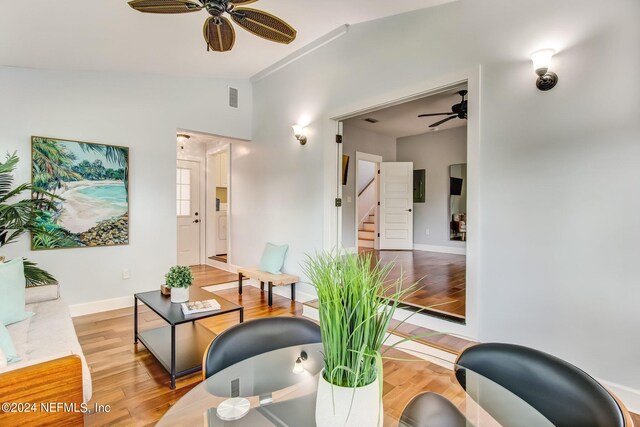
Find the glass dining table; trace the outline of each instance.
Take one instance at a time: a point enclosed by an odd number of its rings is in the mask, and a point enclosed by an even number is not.
[[[157,426],[244,426],[251,427],[274,426],[315,427],[315,408],[318,379],[323,365],[322,344],[308,344],[271,351],[239,362],[215,374],[196,386],[173,405],[159,421]],[[499,385],[477,373],[455,365],[450,375],[443,375],[445,383],[439,379],[437,391],[446,390],[446,396],[455,396],[456,405],[467,420],[467,426],[485,427],[502,426],[537,427],[554,426],[544,416],[517,396]],[[218,416],[217,408],[231,397],[242,397],[247,399],[250,406],[246,415],[234,421],[225,421]],[[416,420],[400,419],[402,408],[398,408],[398,401],[388,402],[385,396],[382,405],[395,405],[394,410],[384,409],[384,426],[406,427],[423,425]],[[303,363],[303,369],[293,369],[303,351],[308,357]]]

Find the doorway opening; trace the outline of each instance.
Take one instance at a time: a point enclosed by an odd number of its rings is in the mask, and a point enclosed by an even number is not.
[[[176,205],[177,227],[177,264],[186,266],[207,265],[228,270],[232,260],[230,227],[231,217],[231,164],[233,139],[204,133],[179,129],[177,133],[176,156]]]
[[[355,159],[356,172],[349,177],[348,169],[338,168],[343,172],[338,178],[342,186],[342,206],[339,210],[342,246],[353,252],[371,252],[374,261],[396,262],[389,279],[403,278],[403,288],[418,282],[417,291],[407,296],[403,302],[405,308],[420,311],[442,319],[464,324],[466,320],[467,264],[467,151],[467,83],[463,82],[427,96],[349,117],[341,121],[343,165],[350,158]],[[375,169],[373,179],[370,173],[372,165]]]

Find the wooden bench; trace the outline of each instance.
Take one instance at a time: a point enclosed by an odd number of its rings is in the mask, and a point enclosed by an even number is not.
[[[295,284],[300,281],[298,276],[287,274],[273,274],[261,271],[257,268],[238,268],[238,290],[239,294],[242,294],[242,285],[244,277],[260,281],[262,291],[264,291],[264,286],[266,282],[268,285],[268,305],[272,307],[272,291],[274,286],[282,286],[291,285],[291,300],[295,302]]]

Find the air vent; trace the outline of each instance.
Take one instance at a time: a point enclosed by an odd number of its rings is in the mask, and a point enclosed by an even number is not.
[[[365,121],[371,123],[377,123],[380,121],[378,120],[370,117],[368,118],[362,119]]]
[[[239,92],[237,88],[229,87],[228,99],[228,103],[229,107],[234,108],[239,108]]]

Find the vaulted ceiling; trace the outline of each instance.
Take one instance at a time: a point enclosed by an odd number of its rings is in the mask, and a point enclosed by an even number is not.
[[[52,69],[145,72],[180,75],[206,75],[220,77],[249,77],[343,24],[354,24],[450,2],[454,0],[261,0],[248,6],[281,17],[297,30],[297,39],[289,45],[273,43],[254,36],[237,27],[235,48],[229,53],[207,52],[202,32],[204,21],[209,15],[204,11],[178,15],[143,14],[130,8],[125,0],[56,0],[35,2],[17,1],[5,2],[0,17],[0,65]]]

